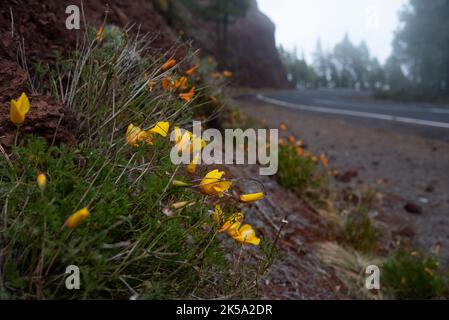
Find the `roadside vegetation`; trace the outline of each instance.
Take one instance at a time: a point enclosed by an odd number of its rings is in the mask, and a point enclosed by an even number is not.
[[[447,298],[449,293],[449,270],[438,263],[438,252],[426,254],[416,249],[408,242],[397,239],[395,243],[386,247],[382,243],[382,235],[390,244],[393,239],[384,234],[383,225],[378,223],[370,217],[370,213],[373,209],[375,202],[373,189],[367,189],[357,194],[345,194],[343,205],[335,206],[335,198],[330,202],[327,208],[317,210],[326,220],[336,238],[336,242],[318,245],[318,251],[323,261],[336,268],[350,290],[351,295],[359,299],[436,299]],[[377,265],[380,269],[380,290],[365,290],[366,270],[367,265]]]
[[[400,26],[395,33],[393,52],[383,64],[371,55],[367,44],[363,41],[358,44],[354,44],[347,34],[332,50],[324,50],[320,40],[318,39],[312,61],[306,61],[304,56],[299,56],[296,50],[290,52],[280,46],[279,51],[291,83],[297,87],[310,88],[342,88],[373,91],[375,98],[402,101],[428,101],[447,104],[449,100],[449,46],[447,40],[449,33],[449,5],[447,1],[440,1],[427,5],[418,0],[411,0],[399,13]]]
[[[326,186],[328,174],[328,159],[324,153],[316,155],[309,151],[307,147],[304,143],[301,138],[298,138],[293,135],[287,135],[287,126],[281,122],[280,127],[282,133],[279,142],[279,167],[276,176],[279,183],[287,189],[292,191],[305,200],[310,200],[317,204],[324,199],[326,192]]]
[[[277,181],[286,189],[292,191],[303,201],[325,219],[328,228],[336,241],[317,244],[318,253],[324,262],[335,268],[345,283],[352,297],[362,299],[437,299],[447,297],[449,292],[449,271],[439,265],[437,254],[425,254],[415,249],[411,245],[399,240],[393,247],[386,248],[382,243],[385,238],[382,225],[370,217],[370,213],[374,210],[376,203],[376,187],[364,187],[359,190],[332,190],[329,184],[329,177],[336,176],[337,172],[329,168],[329,161],[324,153],[315,155],[309,151],[306,143],[293,135],[289,135],[287,126],[282,122],[279,127],[282,133],[279,142],[279,170],[276,176]],[[366,276],[365,271],[366,267],[373,264],[379,266],[381,273],[381,289],[369,291],[365,287]]]
[[[163,55],[151,50],[151,39],[145,36],[132,36],[131,31],[105,26],[96,31],[90,30],[86,35],[85,43],[69,57],[59,57],[54,67],[36,69],[34,78],[30,78],[30,92],[48,91],[75,115],[77,144],[69,145],[56,145],[37,136],[21,134],[20,125],[26,121],[26,112],[34,106],[25,93],[17,92],[18,99],[11,102],[11,121],[17,125],[16,143],[11,150],[2,150],[0,157],[1,257],[0,297],[10,299],[175,299],[250,298],[258,296],[257,283],[268,271],[274,259],[274,244],[258,236],[257,231],[244,222],[245,205],[263,198],[264,194],[242,195],[238,201],[229,196],[233,179],[217,168],[209,168],[192,163],[188,166],[174,166],[170,159],[170,148],[191,149],[197,138],[186,129],[193,118],[212,120],[223,106],[214,94],[219,90],[213,84],[230,75],[210,74],[211,67],[194,52],[189,52],[185,58],[176,59],[177,47]],[[81,276],[81,290],[66,290],[66,268],[71,265],[79,266]],[[169,140],[173,130],[175,139]],[[249,254],[257,249],[259,254]]]

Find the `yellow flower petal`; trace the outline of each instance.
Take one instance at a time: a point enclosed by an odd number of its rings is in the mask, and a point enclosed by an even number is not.
[[[240,196],[240,201],[245,203],[249,203],[254,202],[258,200],[260,200],[264,198],[264,194],[263,192],[259,192],[259,193],[248,194],[244,194]]]
[[[238,222],[233,223],[226,228],[226,231],[229,236],[235,238],[233,237],[237,237],[239,235],[239,231],[238,231],[240,227],[241,223],[242,222],[236,221]]]
[[[176,65],[176,60],[174,59],[170,59],[162,66],[162,70],[165,71],[169,70],[170,69]]]
[[[187,85],[188,81],[187,77],[185,77],[183,76],[174,82],[174,88],[176,89],[185,90],[187,89]]]
[[[194,87],[192,87],[190,91],[186,93],[183,93],[179,94],[179,97],[186,102],[188,102],[194,97],[196,88]]]
[[[216,169],[206,174],[206,175],[202,180],[200,184],[200,191],[207,195],[218,195],[221,197],[223,196],[223,192],[227,190],[231,187],[232,183],[229,181],[220,180],[225,173],[223,171],[219,171]]]
[[[164,91],[168,91],[170,90],[172,85],[172,81],[171,78],[167,77],[166,77],[162,80],[161,84],[162,88]]]
[[[219,230],[219,232],[225,232],[230,230],[228,229],[233,228],[237,227],[234,225],[237,223],[239,223],[240,224],[243,220],[244,217],[242,213],[239,212],[239,213],[232,214],[224,223]],[[234,231],[232,230],[230,231],[233,235],[234,233]]]
[[[38,186],[41,191],[44,191],[46,187],[47,183],[47,178],[45,174],[43,173],[39,173],[36,178]]]
[[[200,66],[201,65],[195,65],[195,66],[188,70],[186,72],[187,75],[191,76],[197,71]]]
[[[149,132],[144,131],[140,128],[131,124],[130,124],[127,129],[126,136],[126,142],[130,145],[134,147],[138,147],[139,143],[140,142],[144,142],[147,144],[153,144],[151,137],[151,133]]]
[[[160,134],[161,136],[166,137],[168,133],[169,127],[169,122],[157,122],[155,126],[149,130],[149,132],[154,133]]]
[[[237,235],[233,236],[234,239],[239,242],[243,244],[248,244],[259,245],[260,243],[260,238],[257,237],[253,228],[248,224],[244,224],[238,231]]]
[[[79,226],[90,214],[88,208],[84,208],[80,210],[71,215],[65,222],[64,225],[69,228],[72,229],[73,229]]]
[[[227,71],[227,70],[223,72],[223,76],[229,78],[233,76],[233,73],[231,71]]]
[[[26,115],[28,112],[30,108],[30,103],[28,98],[26,94],[24,92],[17,101],[13,99],[11,100],[10,107],[10,119],[15,125],[19,126],[23,124],[25,120]]]
[[[101,25],[96,34],[96,40],[99,44],[100,43],[103,41],[104,37],[104,25]]]

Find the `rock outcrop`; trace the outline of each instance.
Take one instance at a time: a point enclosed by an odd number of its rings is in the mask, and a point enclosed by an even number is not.
[[[245,16],[236,20],[229,28],[228,51],[228,55],[232,61],[231,64],[234,66],[232,70],[239,85],[255,88],[283,88],[290,87],[285,70],[278,54],[275,41],[275,25],[268,17],[259,10],[257,0],[252,0],[250,7]],[[216,28],[214,23],[205,20],[187,11],[182,14],[188,15],[188,19],[190,24],[189,36],[195,40],[195,46],[203,49],[203,51],[214,56],[220,56],[216,49]]]
[[[55,51],[65,53],[74,48],[78,39],[82,36],[83,31],[67,30],[65,24],[67,16],[66,9],[68,5],[78,5],[81,9],[81,0],[47,0],[43,1],[31,0],[4,0],[0,10],[0,41],[11,41],[7,39],[12,33],[23,38],[26,56],[29,61],[39,61],[45,63],[53,60]],[[275,27],[268,17],[258,10],[257,0],[252,0],[250,8],[245,17],[239,19],[229,27],[229,51],[233,61],[236,84],[258,88],[264,87],[279,88],[289,86],[286,74],[277,52],[274,37]],[[108,22],[122,27],[135,25],[134,30],[142,34],[150,33],[154,34],[153,48],[163,51],[172,48],[178,36],[166,20],[154,7],[151,1],[145,0],[90,0],[83,2],[83,13],[89,23],[96,27],[100,26],[104,20],[106,8],[108,8]],[[190,14],[187,18],[190,29],[187,36],[194,38],[196,46],[213,55],[218,55],[215,51],[215,26],[210,22],[204,21]],[[0,58],[16,58],[16,52],[6,54],[0,50]],[[11,11],[14,16],[11,20]]]
[[[276,88],[289,87],[285,70],[278,54],[275,41],[275,25],[271,20],[258,9],[257,1],[253,0],[250,8],[245,17],[238,20],[231,28],[230,42],[232,51],[237,60],[238,66],[237,74],[239,82],[243,85],[248,85],[255,88],[269,87]]]

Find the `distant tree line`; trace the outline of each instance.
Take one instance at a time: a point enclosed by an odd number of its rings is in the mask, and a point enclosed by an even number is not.
[[[376,58],[371,57],[367,45],[363,41],[357,45],[353,44],[347,35],[331,50],[324,50],[319,39],[311,64],[307,63],[303,54],[300,58],[295,50],[289,51],[280,46],[279,51],[288,74],[289,80],[295,85],[301,87],[323,87],[369,89],[374,91],[381,97],[405,99],[438,99],[442,97],[449,98],[449,0],[434,0],[430,1],[410,0],[409,4],[403,8],[400,14],[401,25],[395,34],[392,54],[382,66]]]
[[[308,64],[303,55],[299,59],[296,48],[291,52],[280,46],[279,52],[288,74],[289,80],[295,85],[301,87],[321,87],[344,88],[373,89],[381,89],[387,85],[387,78],[392,78],[390,74],[393,66],[395,68],[393,61],[388,61],[386,65],[382,67],[377,59],[371,57],[366,43],[362,41],[359,45],[354,45],[346,34],[342,41],[335,46],[333,50],[325,52],[319,39],[314,53],[312,64]],[[387,71],[387,64],[390,68]]]

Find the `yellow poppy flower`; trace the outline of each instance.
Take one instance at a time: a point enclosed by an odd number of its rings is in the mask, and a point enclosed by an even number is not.
[[[188,80],[186,76],[185,78],[184,76],[174,82],[174,87],[175,89],[186,90],[187,88],[187,84]]]
[[[226,220],[219,230],[221,232],[227,232],[229,236],[234,236],[236,233],[240,225],[243,220],[243,214],[241,213],[235,213],[230,217]]]
[[[205,140],[198,137],[187,130],[185,130],[183,135],[181,130],[178,126],[174,128],[175,136],[175,144],[177,152],[181,151],[185,151],[189,149],[192,153],[195,151],[201,151],[207,144]],[[195,148],[196,146],[198,150],[194,150]]]
[[[137,147],[139,142],[145,141],[146,144],[151,144],[153,143],[148,132],[144,131],[140,128],[131,124],[130,124],[127,129],[126,136],[126,142],[132,146]]]
[[[169,70],[170,69],[176,65],[176,60],[174,59],[170,59],[162,66],[162,70],[165,71]]]
[[[230,188],[232,184],[230,181],[220,180],[225,173],[223,171],[219,171],[216,169],[206,174],[200,184],[200,188],[201,192],[207,195],[217,195],[222,198],[224,192]]]
[[[11,101],[10,106],[11,104],[10,113],[10,119],[15,125],[19,126],[23,124],[25,120],[26,115],[28,112],[30,108],[30,103],[28,98],[26,94],[24,92],[17,101],[13,99]]]
[[[256,245],[256,246],[260,244],[260,238],[257,237],[255,232],[253,228],[249,224],[245,224],[245,225],[238,229],[237,233],[233,238],[237,241],[243,244],[251,244]]]
[[[43,191],[45,190],[47,183],[47,178],[45,174],[43,173],[39,173],[36,178],[37,184],[40,190]]]
[[[220,227],[219,232],[225,232],[231,229],[231,233],[233,233],[232,229],[231,227],[236,223],[241,223],[244,217],[244,215],[240,212],[232,214],[230,217],[225,220],[225,215],[220,206],[221,205],[216,205],[215,208],[213,218],[214,222],[218,224]]]
[[[263,192],[259,192],[259,193],[248,194],[244,194],[240,196],[240,201],[245,203],[249,203],[254,202],[258,200],[260,200],[264,198],[264,194]]]
[[[227,70],[223,72],[223,76],[227,78],[229,78],[233,76],[233,73],[231,71],[227,71]]]
[[[96,40],[99,44],[100,43],[104,40],[104,25],[102,25],[98,30],[96,34]]]
[[[201,65],[195,65],[195,66],[186,71],[186,74],[190,76],[191,76],[197,71],[200,66]]]
[[[242,222],[239,221],[235,222],[226,227],[226,232],[229,236],[234,238],[235,237],[239,235],[239,229],[241,225],[241,223]],[[220,230],[222,230],[221,228]]]
[[[196,88],[194,87],[192,87],[190,91],[186,93],[183,93],[179,94],[179,97],[186,102],[188,102],[194,97]]]
[[[80,210],[71,215],[65,222],[64,225],[69,228],[72,229],[73,229],[79,226],[90,214],[88,208],[84,208]]]
[[[161,84],[162,88],[164,91],[167,91],[171,90],[172,85],[172,81],[171,78],[167,77],[166,77],[162,80]]]
[[[157,122],[155,126],[148,131],[151,133],[155,133],[159,134],[164,137],[166,137],[168,133],[169,127],[169,122]]]

